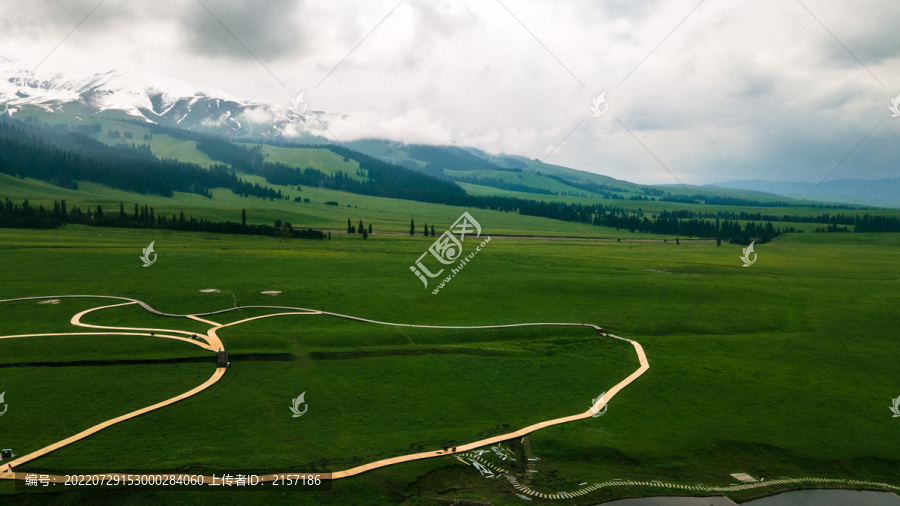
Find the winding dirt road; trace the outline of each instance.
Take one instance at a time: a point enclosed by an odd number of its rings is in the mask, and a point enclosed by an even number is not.
[[[19,335],[0,336],[1,339],[47,336],[82,335],[128,335],[149,336],[183,341],[213,352],[226,349],[216,333],[219,329],[263,318],[292,315],[325,315],[373,324],[402,327],[441,329],[489,329],[534,326],[581,326],[593,328],[600,336],[613,338],[632,343],[640,365],[634,372],[607,391],[593,406],[584,412],[537,423],[509,433],[457,446],[455,454],[523,436],[542,428],[589,418],[608,404],[609,400],[649,369],[649,363],[641,345],[635,341],[603,332],[601,328],[593,324],[569,323],[528,323],[475,326],[439,326],[391,323],[311,309],[276,306],[243,306],[213,312],[188,315],[179,315],[160,312],[142,301],[124,297],[85,295],[71,295],[18,298],[0,301],[7,302],[61,298],[100,298],[122,300],[126,302],[92,308],[79,312],[71,318],[70,323],[75,326],[107,330],[116,330],[121,332],[23,334]],[[136,303],[153,314],[176,318],[187,318],[210,325],[203,342],[180,335],[191,336],[194,332],[170,329],[101,326],[80,322],[83,316],[94,311],[124,306]],[[9,463],[15,468],[65,446],[85,438],[113,425],[193,396],[215,384],[226,373],[226,368],[219,367],[206,382],[180,395],[101,423],[60,441],[18,458]],[[449,455],[454,452],[439,450],[397,456],[373,462],[345,470],[321,475],[321,479],[337,479],[356,475],[374,469],[394,464]],[[205,317],[236,310],[253,308],[284,310],[288,311],[252,317],[222,325]],[[0,474],[0,479],[15,479],[24,480],[27,473],[9,472],[5,469]],[[272,481],[276,475],[260,476],[262,481]],[[305,474],[293,471],[282,474]],[[62,477],[52,476],[52,481]]]

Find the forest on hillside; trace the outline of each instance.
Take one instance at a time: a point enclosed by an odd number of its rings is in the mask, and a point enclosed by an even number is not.
[[[176,191],[211,196],[212,188],[226,188],[241,196],[273,199],[287,198],[278,190],[247,182],[236,175],[239,171],[261,176],[271,184],[295,186],[304,185],[374,196],[501,211],[628,230],[635,232],[718,239],[738,243],[765,242],[782,233],[795,231],[793,227],[777,228],[771,222],[819,223],[825,225],[820,230],[829,232],[848,231],[851,225],[858,232],[900,232],[900,219],[881,216],[856,217],[826,214],[810,217],[726,211],[700,212],[680,209],[647,216],[643,212],[600,203],[595,204],[546,202],[507,196],[472,196],[453,182],[392,164],[338,145],[329,144],[301,146],[312,149],[326,149],[348,160],[355,160],[369,177],[361,181],[341,171],[330,173],[311,167],[302,170],[279,163],[266,162],[259,144],[247,147],[222,138],[154,125],[148,127],[153,131],[196,142],[199,149],[220,163],[207,170],[195,164],[157,158],[147,149],[129,145],[108,146],[90,137],[85,129],[4,119],[0,123],[0,172],[14,176],[41,179],[66,188],[77,189],[77,181],[90,181],[127,191],[171,197]],[[659,201],[678,200],[667,192],[660,192]],[[590,185],[590,191],[609,191],[615,188]],[[728,203],[750,205],[746,199],[726,199]],[[697,203],[699,199],[717,200],[709,196],[696,196],[688,203]],[[459,158],[476,157],[460,149]],[[429,152],[435,163],[441,162],[437,154]],[[5,226],[24,221],[7,220]]]
[[[233,170],[224,165],[217,165],[208,170],[194,164],[155,157],[149,150],[122,146],[108,146],[75,130],[64,130],[58,126],[44,125],[40,128],[18,122],[0,121],[0,172],[17,177],[29,177],[47,181],[67,189],[78,189],[77,181],[95,182],[126,191],[172,197],[175,191],[210,196],[212,188],[227,188],[240,195],[251,195],[263,198],[280,198],[280,192],[255,184],[248,183],[236,176]]]

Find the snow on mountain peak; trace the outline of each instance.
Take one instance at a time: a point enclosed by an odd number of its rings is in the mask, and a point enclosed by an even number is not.
[[[0,54],[0,102],[14,108],[27,105],[38,106],[48,111],[61,111],[71,104],[86,106],[94,113],[109,110],[122,111],[129,115],[152,122],[192,129],[199,128],[227,135],[253,136],[279,132],[283,135],[320,135],[321,126],[307,120],[309,115],[324,119],[325,113],[314,111],[298,114],[290,109],[290,104],[281,104],[268,100],[238,98],[226,92],[148,73],[113,70],[96,74],[55,73],[38,69],[34,72],[22,62]]]
[[[4,78],[0,82],[0,92],[11,105],[34,104],[48,106],[82,99],[98,111],[110,109],[121,110],[133,115],[141,116],[140,107],[159,113],[154,106],[168,108],[181,98],[194,96],[205,97],[213,96],[226,100],[238,101],[234,97],[222,91],[194,86],[176,80],[150,74],[135,72],[111,71],[93,74],[67,74],[44,72],[39,69],[33,73],[21,63],[8,58],[1,58],[0,63],[0,74]],[[158,98],[155,105],[150,97]]]

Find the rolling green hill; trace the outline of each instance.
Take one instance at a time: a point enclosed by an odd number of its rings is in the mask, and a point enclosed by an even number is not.
[[[28,131],[9,138],[28,144],[28,134],[54,147],[59,154],[42,160],[60,167],[33,174],[16,169],[6,172],[26,179],[6,179],[0,196],[52,208],[55,200],[66,199],[69,205],[112,208],[145,204],[162,217],[185,213],[186,217],[214,221],[236,221],[244,209],[251,224],[290,222],[294,227],[346,230],[346,221],[374,223],[374,232],[408,233],[410,220],[417,224],[417,233],[424,224],[453,223],[461,208],[480,208],[479,215],[509,235],[569,235],[624,238],[637,233],[646,237],[689,237],[722,238],[719,228],[742,227],[747,231],[727,232],[723,239],[740,242],[763,241],[783,231],[853,230],[860,218],[872,215],[895,221],[899,212],[846,207],[835,212],[817,205],[753,191],[698,188],[670,188],[643,186],[557,166],[533,165],[534,171],[523,171],[528,159],[490,155],[471,149],[392,144],[369,140],[360,145],[411,168],[394,165],[347,148],[331,145],[295,145],[281,141],[265,144],[238,142],[151,125],[113,116],[78,118],[69,124],[64,116],[31,110],[15,123]],[[108,165],[105,172],[92,175],[88,165],[82,167],[73,180],[58,178],[71,169],[62,163],[74,155],[94,157]],[[150,171],[168,169],[172,179],[136,184],[130,178],[153,178]],[[756,232],[769,222],[775,229],[765,235]],[[62,184],[71,190],[56,189],[46,182]],[[168,160],[158,169],[150,169],[159,159]],[[575,222],[572,227],[562,227],[556,220]],[[84,135],[100,142],[94,146],[85,141]],[[134,159],[149,168],[136,169]],[[27,177],[44,177],[45,184]],[[10,157],[9,163],[28,163]]]
[[[494,155],[472,148],[409,145],[377,140],[350,141],[347,146],[376,158],[453,181],[496,188],[492,195],[506,195],[510,191],[561,197],[578,197],[594,199],[623,199],[636,198],[657,199],[667,192],[675,197],[711,196],[742,199],[763,203],[780,202],[805,206],[810,203],[761,192],[712,188],[640,185],[593,173],[545,163],[515,155]],[[108,112],[90,116],[71,114],[50,113],[34,107],[28,107],[16,114],[19,119],[34,119],[40,122],[86,126],[99,124],[99,130],[91,135],[107,145],[147,145],[155,156],[196,164],[207,169],[222,161],[213,159],[190,139],[177,139],[165,133],[159,133],[159,126],[136,124],[133,119],[117,112]],[[364,181],[367,177],[366,171],[360,169],[357,161],[316,149],[282,144],[262,146],[264,161],[302,169],[311,167],[329,174],[341,172],[354,179]],[[256,143],[237,143],[248,149]],[[479,191],[484,196],[489,192]]]

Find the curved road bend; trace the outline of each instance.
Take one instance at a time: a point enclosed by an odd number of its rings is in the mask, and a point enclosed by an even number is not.
[[[76,295],[72,296],[47,296],[0,300],[2,302],[56,298],[106,298],[128,301],[124,303],[88,309],[72,316],[71,323],[78,326],[112,330],[137,330],[165,332],[191,335],[191,332],[167,329],[138,328],[99,326],[81,323],[80,319],[83,315],[96,310],[138,303],[149,312],[163,316],[191,318],[211,325],[206,338],[208,346],[189,339],[170,336],[159,336],[186,341],[213,351],[224,348],[216,333],[217,329],[271,316],[321,314],[374,324],[405,327],[443,329],[483,329],[534,326],[585,326],[593,328],[599,335],[629,342],[635,349],[640,365],[638,369],[613,387],[587,411],[566,417],[543,421],[513,432],[457,446],[457,453],[523,436],[542,428],[592,417],[596,411],[601,409],[620,391],[649,369],[649,364],[644,351],[640,344],[635,341],[610,334],[603,333],[601,328],[593,324],[571,323],[552,323],[546,322],[476,326],[440,326],[390,323],[335,313],[309,309],[278,306],[244,306],[193,315],[179,315],[160,312],[142,301],[125,297],[107,296]],[[63,440],[19,458],[10,463],[15,467],[93,434],[107,427],[189,397],[207,388],[224,376],[225,368],[217,368],[212,377],[204,383],[185,393],[153,405],[104,422]],[[404,462],[448,455],[452,453],[438,450],[394,457],[321,476],[325,479],[337,479],[356,475],[374,469]],[[251,308],[286,309],[294,312],[263,315],[225,324],[220,324],[200,317],[241,309]],[[24,479],[24,473],[0,473],[0,478]],[[260,476],[263,481],[273,480],[275,475]],[[43,335],[35,334],[9,337],[21,337]]]

